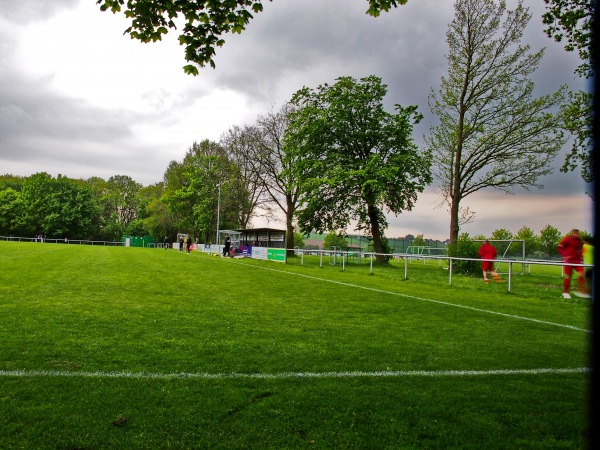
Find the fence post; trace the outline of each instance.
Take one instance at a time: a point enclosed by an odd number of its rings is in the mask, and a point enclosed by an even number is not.
[[[452,261],[453,261],[451,257],[449,257],[449,285],[452,285]]]
[[[511,292],[512,271],[512,261],[509,260],[508,280],[508,292]]]
[[[324,267],[323,266],[323,251],[318,252],[320,253],[320,268]]]
[[[373,254],[371,254],[370,257],[370,275],[374,274],[373,273]]]
[[[404,260],[405,268],[405,281],[408,277],[408,258],[405,254]]]

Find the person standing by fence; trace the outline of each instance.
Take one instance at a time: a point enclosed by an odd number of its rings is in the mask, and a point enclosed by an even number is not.
[[[223,254],[224,258],[225,257],[231,256],[229,255],[231,244],[231,239],[229,235],[230,234],[226,234],[224,245]]]
[[[481,259],[486,260],[492,260],[496,259],[497,253],[495,247],[490,244],[489,240],[485,240],[483,244],[480,246],[478,254]],[[482,261],[482,268],[484,281],[487,285],[488,281],[488,272],[492,275],[494,281],[501,281],[501,277],[494,271],[494,265],[493,261]]]

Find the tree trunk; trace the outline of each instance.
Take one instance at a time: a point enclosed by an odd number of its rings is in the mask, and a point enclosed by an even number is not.
[[[292,200],[291,195],[286,195],[286,201],[287,205],[286,212],[286,253],[288,257],[294,255],[294,230],[293,225],[294,209]]]
[[[457,200],[457,197],[452,197],[451,203],[450,216],[450,246],[456,243],[458,239],[460,227],[459,220],[459,206],[460,208],[459,200]]]
[[[367,213],[369,218],[374,248],[376,254],[376,262],[385,262],[385,256],[382,255],[385,251],[382,239],[382,235],[380,227],[378,221],[378,212],[377,207],[371,204],[367,204]]]

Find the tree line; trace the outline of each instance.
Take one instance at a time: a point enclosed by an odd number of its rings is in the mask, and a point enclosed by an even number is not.
[[[46,173],[37,173],[28,177],[6,175],[0,176],[0,235],[30,237],[42,235],[53,239],[120,241],[123,235],[152,236],[158,241],[165,237],[173,241],[180,230],[189,233],[210,244],[216,236],[216,215],[218,188],[207,182],[210,177],[222,181],[221,203],[223,207],[221,218],[222,229],[246,227],[253,216],[247,205],[253,201],[250,191],[235,184],[239,181],[236,166],[230,163],[222,146],[214,142],[204,141],[192,145],[182,163],[172,162],[165,174],[165,181],[144,187],[127,176],[117,175],[104,180],[95,176],[86,180],[69,178],[59,175],[55,178]],[[499,251],[508,250],[508,256],[521,256],[521,243],[508,244],[512,240],[525,241],[526,257],[552,258],[557,256],[557,246],[564,233],[549,224],[537,234],[529,227],[524,226],[515,233],[503,228],[496,229],[490,236],[461,234],[459,240],[472,242],[486,239],[506,241]],[[396,240],[408,241],[403,245],[440,247],[441,242],[428,239],[422,233],[398,238],[383,238],[383,253],[394,253]],[[346,234],[331,231],[325,234],[323,248],[346,247],[350,241]],[[294,247],[302,243],[302,234],[293,229]],[[371,235],[364,235],[368,251],[375,251]],[[235,128],[226,134],[227,139],[243,130]],[[245,198],[238,197],[245,189]],[[220,178],[227,173],[231,178]],[[267,206],[256,200],[255,204]],[[590,235],[584,230],[581,235]]]

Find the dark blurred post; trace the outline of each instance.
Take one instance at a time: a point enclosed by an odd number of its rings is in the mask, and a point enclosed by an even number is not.
[[[600,284],[597,270],[594,270],[594,277],[592,287],[592,312],[591,361],[591,366],[589,398],[589,449],[600,449],[600,375],[598,371],[600,367],[600,337],[598,331],[600,323],[600,306],[596,300],[597,294],[600,290]],[[592,32],[592,59],[594,70],[593,88],[594,92],[593,138],[594,138],[592,151],[594,176],[594,182],[593,190],[595,198],[594,219],[594,243],[598,242],[598,232],[600,228],[600,222],[598,214],[597,202],[600,197],[600,191],[597,177],[599,173],[598,154],[600,147],[598,143],[598,136],[600,136],[600,86],[596,63],[599,59],[598,32],[600,25],[597,12],[600,0],[596,0],[594,6],[594,20]]]

